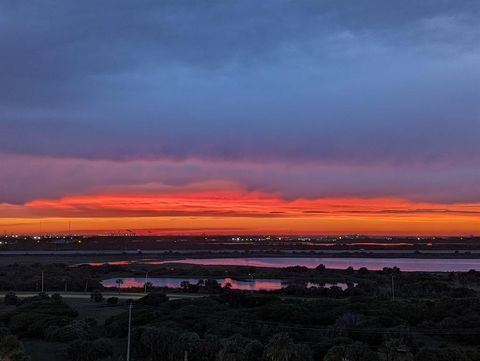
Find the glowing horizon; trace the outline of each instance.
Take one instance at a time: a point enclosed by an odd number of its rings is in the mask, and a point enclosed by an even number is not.
[[[69,226],[72,233],[102,233],[128,231],[145,234],[234,234],[271,235],[292,234],[324,235],[335,234],[395,235],[473,235],[480,227],[480,204],[456,203],[452,204],[424,202],[414,202],[398,198],[348,198],[344,197],[308,199],[302,198],[288,200],[271,193],[243,190],[237,187],[232,189],[214,190],[204,189],[184,192],[177,190],[164,193],[121,194],[117,193],[68,196],[56,199],[43,199],[33,200],[21,205],[0,205],[0,229],[9,233],[43,234],[65,233]]]

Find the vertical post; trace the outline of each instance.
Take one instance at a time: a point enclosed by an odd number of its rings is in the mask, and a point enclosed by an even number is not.
[[[392,301],[395,301],[395,293],[394,280],[394,276],[392,273],[391,277],[391,281],[392,293]]]
[[[126,361],[130,361],[130,352],[131,334],[131,326],[132,312],[133,302],[130,302],[129,307],[128,326],[127,350]]]
[[[44,271],[42,271],[41,274],[41,291],[43,294],[44,290]]]
[[[184,351],[184,361],[188,361],[188,351]]]
[[[145,279],[144,290],[145,295],[147,292],[148,274],[148,271],[146,271]]]

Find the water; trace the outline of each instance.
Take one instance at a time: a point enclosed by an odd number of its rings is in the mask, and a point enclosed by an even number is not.
[[[292,266],[304,266],[310,268],[314,268],[323,263],[327,268],[338,269],[345,269],[351,266],[355,269],[365,267],[371,270],[380,270],[386,267],[398,267],[403,271],[444,272],[465,272],[473,269],[480,270],[480,259],[442,259],[400,258],[329,258],[301,257],[255,257],[251,258],[244,257],[240,258],[208,258],[153,261],[140,261],[140,263],[155,265],[168,264],[185,264],[206,265],[229,266],[244,266],[259,267],[282,268]]]
[[[319,257],[242,257],[238,258],[189,258],[174,260],[143,259],[129,260],[128,259],[103,262],[92,262],[87,264],[94,266],[100,266],[104,264],[115,265],[145,264],[150,265],[179,264],[186,264],[212,266],[245,266],[256,267],[279,268],[294,266],[302,266],[310,268],[314,268],[321,264],[332,269],[345,269],[349,267],[356,269],[363,267],[373,270],[380,270],[386,267],[397,267],[404,271],[431,272],[465,272],[473,269],[480,270],[480,259],[440,258],[436,259],[430,258],[426,259],[418,258],[383,258],[327,257],[323,258]]]
[[[232,289],[256,291],[263,290],[278,290],[287,286],[288,282],[278,279],[266,279],[240,280],[229,278],[215,278],[219,284],[223,287],[228,283],[232,286]],[[180,288],[183,281],[187,281],[191,284],[197,284],[199,280],[205,280],[205,278],[186,278],[150,277],[147,279],[155,287],[159,287]],[[146,281],[146,277],[126,277],[124,278],[120,278],[123,281],[122,288],[143,288]],[[328,288],[335,286],[345,289],[348,287],[346,283],[335,283],[337,284],[328,283],[320,285],[316,283],[308,282],[306,287],[323,287]],[[104,287],[118,287],[116,282],[119,278],[113,278],[101,281]]]

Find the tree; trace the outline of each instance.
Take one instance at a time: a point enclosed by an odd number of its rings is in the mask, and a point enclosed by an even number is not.
[[[325,356],[324,361],[379,361],[379,358],[376,352],[372,351],[367,345],[361,342],[355,342],[351,344],[339,344],[334,346],[330,348]]]
[[[188,357],[189,353],[192,353],[198,346],[200,341],[200,337],[196,333],[190,332],[186,332],[182,334],[181,334],[178,340],[178,344],[179,350],[183,352],[184,356],[184,361],[188,361]]]
[[[219,337],[215,335],[207,334],[204,338],[200,340],[197,350],[195,351],[198,356],[196,359],[204,361],[210,361],[215,359],[215,355],[219,352],[222,346]]]
[[[293,341],[287,333],[279,333],[281,334],[274,335],[266,346],[265,349],[265,357],[267,361],[287,361],[291,360],[294,355],[295,350],[295,345]]]
[[[379,360],[378,356],[375,352],[371,351],[369,347],[365,344],[361,342],[355,342],[352,344],[347,346],[345,352],[346,358],[350,361],[377,361]]]
[[[349,336],[352,329],[357,329],[365,319],[363,315],[351,312],[346,312],[338,318],[333,326],[332,330],[336,336]]]
[[[120,291],[121,286],[124,282],[123,279],[118,279],[115,281],[117,285],[117,287]]]
[[[224,342],[223,347],[218,353],[216,359],[218,361],[260,361],[262,358],[263,348],[261,344],[257,341],[253,341],[238,334],[231,337]]]
[[[154,286],[152,282],[147,282],[144,284],[144,288],[147,293],[149,291],[147,290],[151,290],[155,287]]]
[[[403,346],[400,339],[390,339],[385,341],[382,345],[379,350],[380,359],[383,361],[408,361],[413,360],[413,355],[409,352],[407,350],[403,350]]]
[[[313,359],[312,353],[310,348],[307,345],[303,344],[296,344],[294,348],[294,350],[293,361],[312,361]]]
[[[180,286],[183,290],[188,291],[188,289],[189,289],[191,285],[189,281],[181,281]]]
[[[324,361],[346,361],[346,350],[347,346],[345,345],[336,345],[332,347],[328,350],[328,351],[324,358]]]
[[[370,273],[369,272],[368,268],[364,267],[360,267],[362,268],[359,268],[358,273],[362,275],[366,275]]]
[[[139,330],[139,342],[134,343],[137,352],[139,353],[145,358],[151,361],[168,361],[176,359],[179,354],[177,347],[178,341],[178,335],[176,331],[170,328],[160,327],[161,328],[153,327],[144,327]]]
[[[0,339],[0,359],[10,361],[28,361],[31,359],[25,354],[23,346],[19,340],[13,335],[8,335]]]
[[[417,353],[415,357],[415,361],[475,361],[480,359],[480,352],[476,350],[467,348],[459,349],[461,348],[452,348],[447,348],[441,349],[427,348],[423,348]]]

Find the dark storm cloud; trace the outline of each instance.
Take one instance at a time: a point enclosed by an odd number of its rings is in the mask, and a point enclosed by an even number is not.
[[[213,1],[64,1],[1,1],[0,10],[0,153],[43,156],[62,159],[66,157],[122,161],[160,159],[268,163],[323,165],[345,168],[349,171],[307,170],[297,174],[294,182],[287,171],[278,172],[278,181],[257,170],[253,179],[229,170],[212,172],[199,166],[188,171],[188,182],[216,177],[239,179],[248,186],[280,192],[287,197],[355,194],[366,195],[386,194],[451,201],[473,199],[471,181],[478,179],[480,126],[480,30],[478,1]],[[94,175],[86,181],[52,183],[28,187],[32,174],[18,180],[12,167],[10,188],[2,189],[2,198],[14,201],[30,199],[25,189],[31,189],[33,196],[59,194],[66,190],[81,191],[94,185]],[[102,184],[134,182],[120,172],[112,172]],[[142,177],[141,182],[165,181],[164,170]],[[453,190],[458,178],[471,176]],[[356,182],[343,180],[361,172]],[[15,184],[25,185],[14,193]]]

